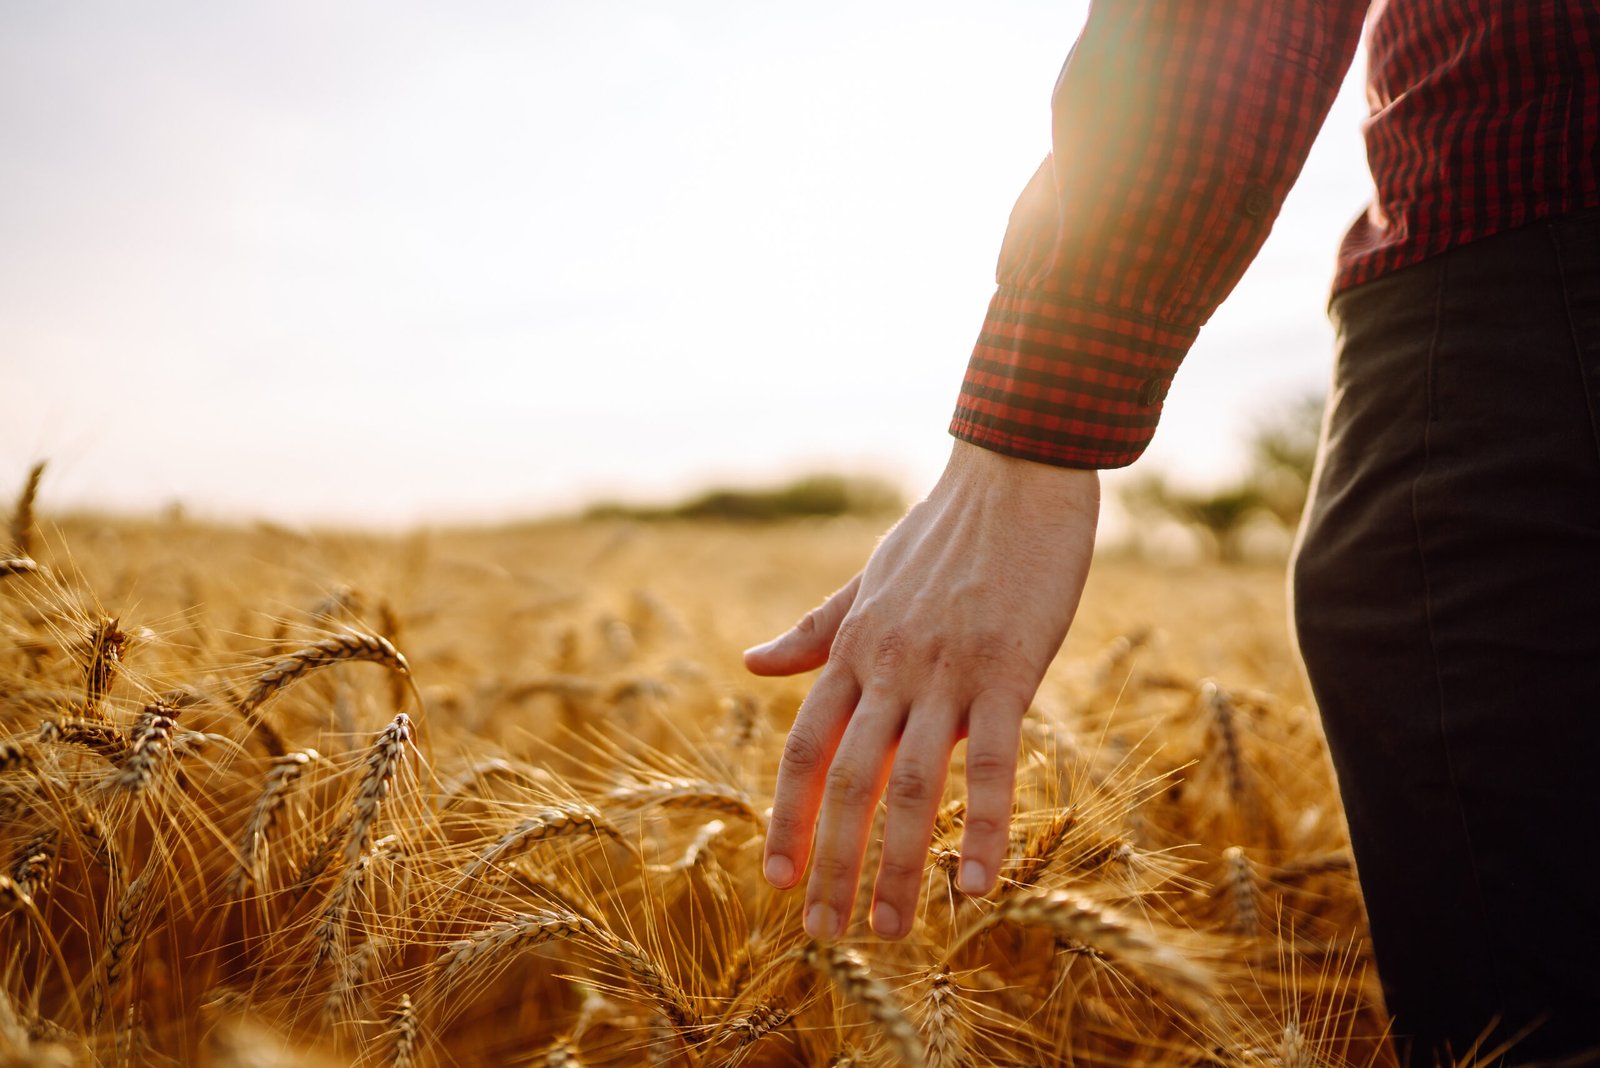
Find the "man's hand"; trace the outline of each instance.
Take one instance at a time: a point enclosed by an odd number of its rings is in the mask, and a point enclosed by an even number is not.
[[[871,917],[879,936],[900,939],[911,929],[937,810],[954,745],[966,736],[967,805],[958,885],[968,894],[988,893],[1006,852],[1021,720],[1076,611],[1092,553],[1099,501],[1098,473],[1047,466],[957,442],[941,480],[880,543],[861,573],[784,635],[744,653],[747,668],[760,675],[790,675],[827,664],[798,711],[783,751],[766,848],[765,875],[774,886],[787,889],[798,881],[816,839],[803,922],[813,938],[836,939],[848,924],[877,801],[887,790],[888,813]]]

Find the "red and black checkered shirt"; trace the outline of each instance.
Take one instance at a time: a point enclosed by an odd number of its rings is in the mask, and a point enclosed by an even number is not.
[[[1000,255],[997,289],[965,377],[951,433],[991,450],[1063,466],[1110,469],[1133,462],[1152,438],[1172,376],[1201,327],[1234,286],[1263,242],[1352,61],[1368,0],[1098,0],[1060,76],[1053,100],[1053,148],[1015,206]],[[1548,216],[1600,204],[1600,4],[1593,0],[1377,0],[1370,13],[1368,86],[1372,114],[1363,127],[1376,188],[1373,204],[1344,239],[1334,288],[1347,288],[1476,239]]]

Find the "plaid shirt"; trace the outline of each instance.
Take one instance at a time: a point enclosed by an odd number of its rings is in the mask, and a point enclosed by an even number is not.
[[[965,377],[951,433],[990,450],[1062,466],[1111,469],[1134,461],[1152,438],[1171,379],[1202,325],[1230,292],[1264,240],[1351,63],[1368,5],[1364,0],[1097,0],[1055,87],[1052,154],[1038,169],[1014,208],[1000,255],[998,285]],[[1335,290],[1353,286],[1486,235],[1600,202],[1600,4],[1593,0],[1378,0],[1372,6],[1368,46],[1371,116],[1363,126],[1375,183],[1375,201],[1342,242]]]

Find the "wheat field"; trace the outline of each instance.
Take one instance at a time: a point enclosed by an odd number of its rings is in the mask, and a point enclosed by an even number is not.
[[[1285,629],[1281,567],[1177,567],[1099,560],[1076,626],[1026,720],[1012,851],[995,894],[968,899],[953,882],[964,807],[956,773],[940,813],[916,929],[903,943],[874,939],[860,915],[839,944],[812,944],[801,931],[799,892],[773,892],[760,877],[762,834],[781,742],[808,680],[761,680],[743,674],[738,651],[781,630],[859,568],[885,524],[854,518],[777,524],[560,522],[387,537],[54,515],[30,487],[17,505],[0,578],[0,1064],[401,1065],[1388,1065],[1386,1027],[1335,792]]]

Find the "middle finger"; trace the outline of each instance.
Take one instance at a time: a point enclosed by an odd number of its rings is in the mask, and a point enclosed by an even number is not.
[[[840,937],[849,923],[856,893],[866,842],[904,720],[904,710],[897,702],[869,693],[863,696],[850,720],[827,775],[821,817],[817,827],[811,877],[808,885],[805,929],[810,936],[824,940]]]

